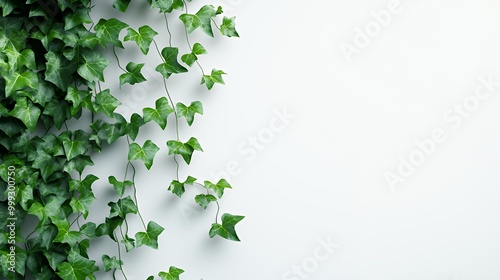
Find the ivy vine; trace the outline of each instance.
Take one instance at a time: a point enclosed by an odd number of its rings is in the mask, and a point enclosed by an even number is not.
[[[187,72],[195,65],[199,68],[200,84],[210,90],[217,84],[223,84],[225,72],[215,68],[207,72],[197,58],[209,52],[200,42],[190,43],[190,34],[198,30],[213,38],[217,32],[226,37],[239,37],[235,27],[235,18],[223,16],[223,8],[206,4],[194,13],[190,13],[188,3],[192,0],[146,0],[147,4],[164,18],[169,45],[161,48],[155,38],[159,33],[146,24],[136,30],[116,18],[101,19],[96,22],[90,16],[93,6],[90,0],[0,0],[0,154],[0,225],[0,277],[12,279],[62,279],[75,280],[96,279],[95,273],[99,271],[110,272],[114,279],[117,272],[127,279],[122,255],[142,245],[158,249],[158,238],[165,229],[154,221],[150,221],[141,214],[137,194],[140,189],[136,184],[136,164],[142,163],[148,170],[152,168],[156,153],[164,147],[177,166],[172,172],[174,178],[166,189],[181,198],[188,186],[198,186],[201,191],[195,198],[196,204],[205,209],[212,203],[216,204],[215,220],[208,232],[210,237],[219,236],[229,240],[240,241],[234,227],[245,217],[226,213],[219,217],[220,207],[219,201],[231,186],[223,177],[217,182],[199,181],[191,175],[184,179],[179,177],[179,170],[184,164],[189,165],[195,152],[204,152],[198,139],[180,134],[179,123],[183,118],[190,127],[204,111],[201,101],[192,101],[189,105],[174,101],[175,95],[169,91],[169,78]],[[146,56],[153,48],[161,63],[154,68],[163,82],[164,96],[154,101],[154,108],[147,107],[127,117],[115,111],[121,104],[116,93],[101,87],[104,80],[115,80],[120,87],[148,82],[141,72],[145,64],[130,61],[123,65],[115,49],[124,49],[125,45],[138,48]],[[118,179],[114,173],[105,179],[116,192],[116,200],[108,203],[109,215],[102,218],[102,223],[87,222],[91,204],[96,200],[91,185],[102,179],[85,171],[87,167],[94,165],[93,158],[97,153],[106,153],[109,146],[122,138],[128,145],[128,157],[124,165],[124,176]],[[161,144],[148,140],[142,143],[136,142],[141,127],[150,122],[156,123],[160,129],[173,131],[175,136]],[[88,250],[95,238],[109,238],[116,243],[116,251],[103,255],[100,261],[89,258]],[[171,20],[182,20],[188,53],[180,54],[179,48],[172,45]],[[172,265],[168,270],[157,273],[160,279],[178,280],[183,270]],[[131,215],[137,215],[142,225],[142,231],[132,233],[128,223]],[[123,71],[118,77],[104,76],[104,70],[113,62]],[[118,11],[126,13],[131,0],[115,0],[110,4]],[[27,216],[33,216],[37,223],[27,222]],[[106,57],[105,50],[111,50],[113,57]],[[176,121],[167,124],[170,114]]]

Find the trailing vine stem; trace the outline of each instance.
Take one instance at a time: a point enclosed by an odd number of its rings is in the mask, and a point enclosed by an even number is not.
[[[127,170],[129,165],[132,169],[132,184],[134,197],[135,203],[137,207],[138,211],[137,212],[140,219],[145,230],[147,230],[147,227],[145,222],[140,212],[139,207],[137,195],[137,190],[136,186],[135,181],[136,170],[134,165],[133,164],[129,159],[127,165]],[[130,146],[130,139],[128,135],[126,137],[128,145]]]

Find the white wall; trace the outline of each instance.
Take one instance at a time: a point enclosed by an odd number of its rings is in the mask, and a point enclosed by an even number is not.
[[[181,166],[181,178],[191,175],[201,179],[212,179],[214,173],[226,170],[228,164],[238,164],[237,173],[228,177],[233,187],[222,201],[222,211],[247,216],[237,227],[242,243],[208,238],[208,231],[215,215],[214,204],[206,211],[198,211],[192,199],[196,192],[190,190],[182,200],[165,190],[174,176],[172,157],[167,156],[166,141],[174,138],[172,128],[163,133],[151,123],[143,131],[139,144],[151,137],[161,148],[150,173],[138,162],[139,205],[146,219],[156,221],[166,228],[160,239],[160,250],[140,248],[125,256],[125,269],[130,279],[144,279],[149,275],[173,265],[187,270],[181,279],[226,280],[338,279],[347,280],[500,280],[500,187],[500,109],[500,86],[495,85],[490,95],[481,85],[480,78],[500,81],[500,31],[499,2],[492,0],[431,1],[293,0],[223,0],[191,2],[193,9],[207,3],[225,6],[228,14],[237,16],[238,39],[218,38],[214,41],[196,31],[190,40],[203,42],[210,54],[200,60],[206,69],[220,68],[228,72],[227,85],[208,92],[198,85],[199,71],[169,80],[175,101],[202,100],[205,107],[205,116],[196,118],[193,127],[181,126],[181,137],[197,136],[206,152],[195,154],[191,166]],[[124,87],[122,113],[127,114],[153,104],[163,94],[160,77],[152,70],[160,61],[153,51],[145,60],[131,43],[126,43],[130,50],[118,52],[124,65],[129,61],[150,63],[150,84],[136,87]],[[99,200],[93,206],[101,212],[89,218],[99,221],[107,212],[106,200],[114,198],[105,178],[110,175],[123,176],[127,150],[126,143],[122,141],[106,156],[100,156],[92,170],[102,178],[94,187]],[[92,18],[117,16],[135,27],[151,23],[163,34],[158,40],[165,47],[167,39],[162,16],[142,13],[138,3],[132,3],[130,13],[121,15],[107,8],[108,4],[98,3]],[[417,141],[428,139],[435,133],[436,146],[404,181],[391,188],[384,177],[388,171],[397,175],[401,159],[419,155]],[[285,110],[293,116],[282,129],[274,129],[272,138],[251,158],[251,137],[265,137],[278,113]],[[355,44],[357,29],[376,28],[373,14],[389,8],[392,12],[391,18],[364,46]],[[102,239],[93,245],[93,254],[98,257],[102,251],[116,252],[114,245]],[[177,32],[173,44],[186,48],[179,24],[173,24]],[[347,57],[341,48],[347,44],[357,47],[356,53]],[[464,102],[468,103],[462,117],[453,109]],[[140,94],[147,91],[147,97],[127,101],[125,96]],[[106,87],[116,90],[117,81],[107,81]],[[113,66],[107,70],[108,76],[120,72]],[[320,246],[329,240],[331,244],[330,252]],[[304,274],[291,269],[298,265]],[[140,230],[137,218],[131,222]],[[480,99],[473,96],[477,88]]]

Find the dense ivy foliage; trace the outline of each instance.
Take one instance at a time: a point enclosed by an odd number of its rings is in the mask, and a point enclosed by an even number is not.
[[[160,49],[154,37],[159,33],[146,24],[136,30],[116,18],[93,20],[90,15],[93,7],[90,0],[0,0],[0,154],[0,225],[0,276],[12,279],[62,279],[75,280],[94,279],[97,271],[111,271],[113,278],[118,270],[127,279],[121,255],[143,245],[158,249],[158,238],[165,229],[154,221],[145,221],[138,206],[134,164],[141,162],[149,170],[159,149],[165,148],[177,165],[171,174],[175,177],[166,189],[180,197],[188,186],[199,186],[202,191],[194,200],[205,210],[211,202],[217,205],[215,221],[209,231],[209,237],[219,236],[229,240],[239,241],[234,227],[244,217],[225,213],[219,218],[219,200],[231,186],[226,180],[198,182],[194,177],[179,178],[179,168],[185,163],[190,164],[194,153],[204,151],[196,137],[182,137],[179,133],[179,120],[184,119],[190,127],[198,116],[204,114],[202,102],[194,101],[189,104],[175,103],[169,91],[168,80],[171,76],[188,72],[195,63],[200,69],[200,84],[210,90],[217,84],[224,84],[224,71],[217,69],[206,72],[198,60],[199,56],[207,54],[207,49],[199,42],[191,45],[189,35],[197,29],[211,37],[215,37],[217,32],[226,37],[239,37],[235,27],[235,18],[223,16],[223,8],[205,5],[195,13],[189,13],[187,0],[147,0],[148,5],[163,17],[169,35],[169,20],[182,20],[189,53],[179,55],[179,49],[171,44]],[[138,47],[145,56],[154,48],[161,63],[154,66],[164,85],[164,96],[155,101],[155,108],[145,108],[126,117],[115,112],[120,105],[119,93],[101,88],[101,81],[116,81],[120,86],[144,83],[146,79],[141,72],[145,64],[129,61],[123,69],[115,48]],[[107,178],[101,178],[84,171],[92,164],[95,153],[106,153],[108,147],[121,138],[128,143],[128,162],[123,163],[125,176],[119,179],[112,174]],[[95,198],[91,187],[97,180],[105,180],[116,192],[116,200],[108,203],[110,213],[97,224],[86,220]],[[165,139],[165,143],[155,143],[150,140],[140,143],[135,142],[142,126],[153,121],[163,130],[170,129],[175,132],[175,139]],[[117,243],[117,250],[103,255],[101,261],[90,259],[87,251],[95,238],[109,238]],[[158,272],[160,279],[178,279],[183,270],[172,266],[167,272]],[[131,215],[138,215],[144,230],[132,233],[127,222]],[[104,76],[104,70],[111,63],[116,63],[122,71],[118,76]],[[114,0],[110,5],[121,12],[126,12],[131,0]],[[104,55],[108,48],[115,56],[110,58]],[[167,118],[173,114],[175,122],[167,124]],[[36,224],[26,222],[28,216],[32,216]]]

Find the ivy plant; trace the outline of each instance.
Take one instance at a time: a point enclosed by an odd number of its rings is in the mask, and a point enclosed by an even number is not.
[[[168,148],[168,155],[176,164],[170,183],[164,189],[181,198],[187,188],[200,188],[194,200],[202,208],[206,210],[211,203],[216,205],[215,221],[206,232],[211,237],[217,236],[234,241],[240,241],[235,226],[245,217],[226,213],[219,218],[220,202],[225,190],[233,188],[223,177],[215,183],[190,176],[183,180],[179,176],[179,169],[190,164],[195,152],[204,152],[197,138],[180,134],[179,120],[184,119],[190,127],[204,112],[203,104],[196,99],[189,103],[174,102],[176,94],[169,90],[169,79],[192,72],[199,76],[200,89],[212,90],[217,84],[222,85],[225,72],[216,68],[207,72],[199,60],[200,56],[209,54],[209,50],[199,42],[191,44],[190,37],[192,32],[201,32],[209,38],[219,36],[238,37],[234,17],[225,16],[222,8],[208,4],[193,12],[189,9],[188,0],[146,0],[147,4],[165,21],[170,44],[161,47],[154,38],[161,33],[146,24],[136,29],[116,18],[92,19],[91,14],[94,7],[90,0],[0,0],[0,162],[0,240],[0,278],[19,279],[29,278],[77,280],[96,279],[96,272],[120,273],[127,280],[122,255],[142,246],[158,249],[160,236],[166,229],[158,223],[142,216],[137,197],[142,188],[135,183],[136,165],[143,164],[148,170],[152,168],[159,150]],[[144,56],[154,50],[160,63],[152,66],[163,81],[164,95],[153,102],[156,106],[143,108],[127,117],[118,113],[121,90],[102,89],[101,82],[116,83],[119,89],[147,82],[142,70],[146,64],[128,60],[124,68],[115,49],[138,48]],[[126,141],[128,148],[128,159],[122,163],[124,176],[109,174],[108,178],[100,178],[88,172],[87,167],[94,165],[93,158],[98,153],[105,153],[116,141]],[[93,191],[93,184],[101,180],[116,192],[115,200],[106,202],[110,211],[97,223],[87,220],[96,200]],[[150,140],[135,142],[143,125],[154,122],[162,130],[172,130],[176,136],[159,144]],[[89,257],[88,251],[96,238],[108,238],[116,243],[116,249],[105,254],[98,260]],[[172,45],[170,23],[174,20],[181,21],[188,53],[181,53],[180,47]],[[171,265],[166,271],[154,272],[146,279],[179,279],[184,270]],[[123,13],[127,12],[131,0],[113,0],[108,4]],[[135,233],[129,226],[130,216],[138,216],[143,228]],[[122,72],[115,76],[104,74],[104,70],[111,64],[117,65]],[[173,123],[166,121],[172,114],[174,119]],[[195,63],[199,71],[191,71]]]

